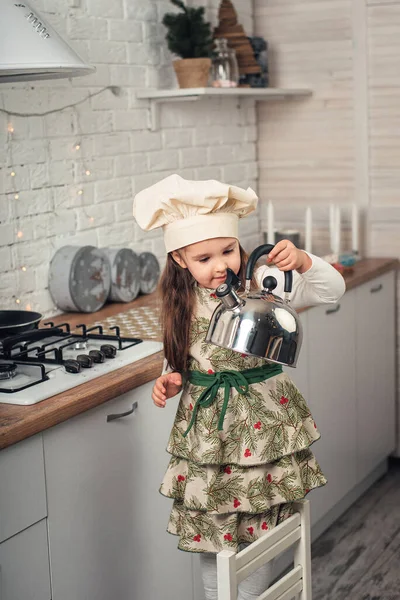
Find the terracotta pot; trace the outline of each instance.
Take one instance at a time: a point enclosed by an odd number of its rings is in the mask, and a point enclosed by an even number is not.
[[[173,64],[180,88],[189,88],[206,87],[208,83],[210,69],[211,67],[211,58],[194,58],[192,59],[182,59],[173,61]]]

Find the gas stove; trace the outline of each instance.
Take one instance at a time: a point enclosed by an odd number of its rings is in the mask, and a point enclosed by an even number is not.
[[[114,326],[104,332],[102,325],[88,328],[84,325],[78,325],[75,331],[71,331],[70,325],[66,323],[56,326],[50,321],[44,327],[0,340],[0,403],[23,405],[31,405],[96,378],[146,357],[161,350],[162,344],[155,341],[144,341],[140,339],[120,336],[119,326]]]

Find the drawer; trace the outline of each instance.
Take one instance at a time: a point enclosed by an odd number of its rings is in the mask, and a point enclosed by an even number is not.
[[[384,274],[356,287],[355,291],[358,302],[368,301],[368,299],[375,298],[379,299],[383,296],[387,296],[393,303],[395,298],[396,271],[392,270]],[[379,304],[379,300],[375,301]]]
[[[47,513],[45,487],[43,444],[41,433],[0,451],[0,543],[46,517]]]
[[[38,523],[0,544],[0,600],[51,600],[51,594],[46,519]]]

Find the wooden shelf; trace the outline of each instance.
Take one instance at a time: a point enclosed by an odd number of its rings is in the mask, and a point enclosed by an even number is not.
[[[313,92],[308,89],[259,88],[222,88],[204,87],[202,88],[181,88],[161,90],[144,90],[136,93],[137,99],[150,101],[150,129],[154,131],[158,129],[159,125],[159,105],[163,103],[182,101],[195,101],[202,98],[219,97],[235,97],[239,99],[244,98],[251,98],[257,101],[282,100],[298,97],[310,96]]]

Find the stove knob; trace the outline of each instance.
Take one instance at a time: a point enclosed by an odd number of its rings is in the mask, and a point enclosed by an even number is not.
[[[83,368],[88,368],[92,367],[93,363],[93,359],[89,356],[84,354],[81,354],[76,356],[76,359]]]
[[[92,358],[95,363],[103,363],[105,360],[105,353],[101,351],[97,350],[90,350],[89,352],[89,356]]]
[[[116,347],[110,344],[105,344],[100,347],[100,350],[104,353],[107,358],[115,358],[117,351]]]
[[[64,361],[65,370],[70,373],[78,373],[81,371],[81,367],[80,363],[76,360],[70,359]]]

